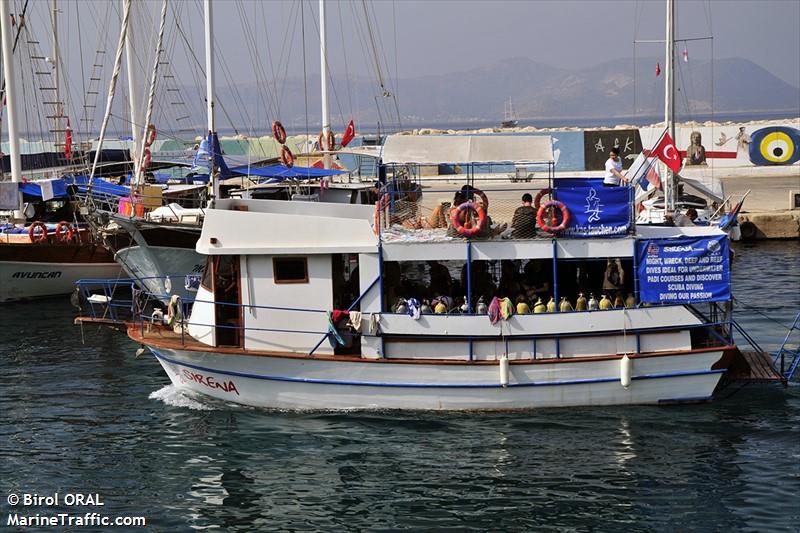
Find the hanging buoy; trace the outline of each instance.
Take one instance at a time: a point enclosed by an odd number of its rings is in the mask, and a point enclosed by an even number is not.
[[[507,355],[502,355],[499,360],[500,381],[501,387],[507,387],[509,382],[509,361]]]
[[[278,143],[282,145],[286,143],[286,133],[285,129],[281,123],[281,122],[277,120],[273,122],[272,127],[273,136]]]
[[[620,381],[622,386],[626,389],[630,386],[631,382],[631,370],[632,362],[630,358],[625,353],[620,361]]]

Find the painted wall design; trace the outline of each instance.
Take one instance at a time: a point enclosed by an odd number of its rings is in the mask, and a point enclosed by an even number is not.
[[[584,144],[583,149],[585,165],[585,170],[604,170],[609,151],[613,147],[617,147],[620,152],[620,157],[622,161],[623,169],[628,169],[633,161],[642,149],[642,140],[638,129],[631,129],[627,130],[590,130],[584,132]]]

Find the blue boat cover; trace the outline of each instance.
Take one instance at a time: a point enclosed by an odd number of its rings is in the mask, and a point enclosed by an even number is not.
[[[296,178],[306,179],[315,178],[319,178],[343,174],[344,171],[332,169],[323,169],[311,167],[301,167],[295,166],[291,167],[287,167],[283,165],[278,165],[262,167],[250,167],[245,165],[231,168],[230,171],[233,175],[246,176],[256,176],[264,178],[273,179],[279,181],[283,179]]]
[[[87,176],[68,176],[52,181],[53,193],[54,198],[68,198],[67,187],[70,185],[77,185],[79,192],[86,192],[89,180]],[[127,196],[131,193],[128,187],[117,185],[95,177],[92,184],[92,190],[96,193],[118,196]],[[26,196],[38,198],[42,198],[42,193],[41,186],[36,182],[24,182],[19,184],[19,190]]]

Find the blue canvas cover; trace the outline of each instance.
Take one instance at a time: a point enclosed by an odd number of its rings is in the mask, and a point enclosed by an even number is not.
[[[256,176],[264,178],[273,179],[277,181],[284,179],[312,179],[333,176],[345,173],[341,170],[329,169],[323,169],[311,167],[297,167],[299,166],[288,167],[281,165],[277,165],[262,167],[249,167],[246,165],[230,168],[231,175],[252,176]]]
[[[643,239],[636,242],[636,250],[638,262],[639,301],[650,303],[687,303],[731,300],[731,293],[729,247],[727,235],[706,237],[685,237],[674,239]]]
[[[565,204],[570,214],[570,222],[561,235],[570,237],[599,237],[622,236],[626,235],[630,227],[631,221],[631,189],[627,187],[605,187],[601,186],[558,188],[554,191],[555,199]]]
[[[77,185],[79,192],[86,192],[89,180],[87,176],[69,176],[53,181],[53,198],[68,198],[67,186],[71,185]],[[130,190],[128,187],[117,185],[102,179],[95,178],[92,183],[92,191],[96,193],[105,194],[116,196],[126,196],[130,194]],[[42,190],[40,185],[36,182],[24,182],[19,185],[20,191],[26,196],[36,198],[42,198]]]

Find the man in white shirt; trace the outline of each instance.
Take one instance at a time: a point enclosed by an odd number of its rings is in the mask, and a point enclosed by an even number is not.
[[[603,183],[604,186],[618,186],[629,181],[621,174],[622,164],[619,155],[619,149],[615,147],[610,149],[609,158],[605,163],[605,173]]]

